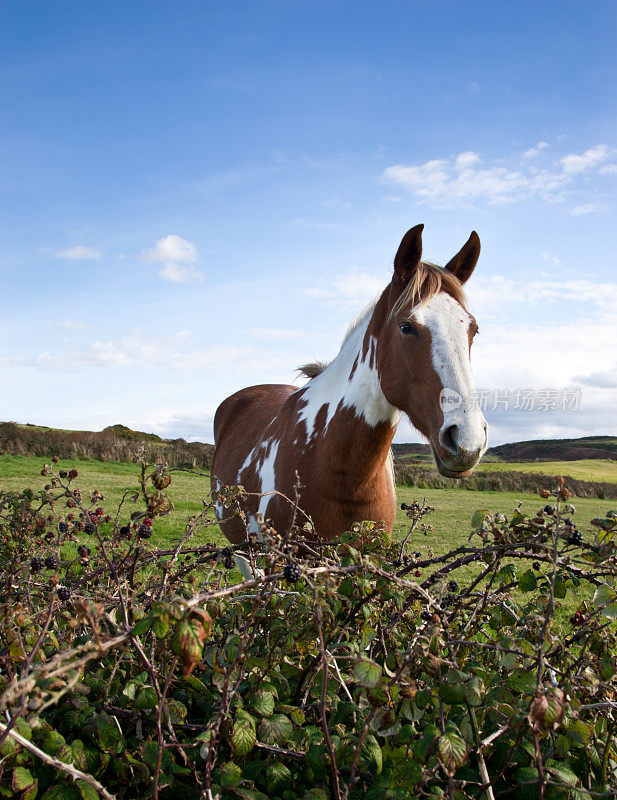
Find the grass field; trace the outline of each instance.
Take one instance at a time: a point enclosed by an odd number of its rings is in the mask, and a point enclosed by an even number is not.
[[[576,479],[591,481],[597,481],[617,483],[617,460],[605,459],[582,459],[574,461],[563,461],[503,462],[497,461],[480,463],[477,470],[494,472],[501,471],[518,471],[522,472],[569,476]]]
[[[459,545],[466,540],[470,530],[470,519],[475,510],[485,508],[492,512],[501,511],[509,516],[520,501],[524,513],[534,512],[546,503],[536,495],[512,492],[485,492],[454,489],[424,489],[398,486],[398,503],[426,499],[436,510],[425,519],[436,528],[426,536],[417,535],[415,539],[419,547],[431,546],[439,554]],[[175,505],[175,512],[170,516],[156,519],[154,543],[161,545],[167,544],[180,535],[188,518],[198,513],[209,496],[209,477],[175,471],[168,492]],[[116,508],[126,490],[136,488],[139,471],[138,464],[73,460],[62,462],[61,467],[67,469],[75,467],[80,474],[75,483],[85,492],[97,488],[105,497],[104,505],[107,511]],[[41,489],[48,479],[40,475],[43,459],[17,456],[0,456],[0,490],[18,490],[28,487]],[[577,510],[576,520],[583,533],[590,530],[589,520],[597,516],[603,516],[615,501],[580,498],[572,498]],[[219,526],[214,525],[196,535],[199,541],[224,542]],[[394,534],[399,539],[406,531],[407,516],[399,509]]]

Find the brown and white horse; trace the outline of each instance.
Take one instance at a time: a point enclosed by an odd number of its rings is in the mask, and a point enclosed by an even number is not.
[[[358,520],[384,521],[391,532],[395,517],[396,502],[390,446],[402,413],[406,413],[415,427],[429,440],[439,472],[447,477],[467,477],[487,447],[487,425],[474,399],[474,385],[470,364],[470,348],[478,325],[467,309],[462,287],[473,271],[480,253],[480,239],[474,231],[459,253],[443,268],[421,261],[423,224],[406,232],[395,257],[393,278],[379,297],[352,324],[335,359],[327,365],[308,365],[301,369],[310,380],[301,388],[289,385],[259,385],[240,390],[220,404],[213,421],[216,445],[212,467],[212,486],[241,484],[251,494],[246,501],[247,528],[239,517],[225,518],[221,504],[215,508],[224,534],[233,543],[245,542],[247,533],[256,532],[258,512],[282,532],[291,523],[291,505],[273,491],[292,497],[297,472],[303,485],[300,507],[311,517],[316,534],[327,541],[338,536]]]

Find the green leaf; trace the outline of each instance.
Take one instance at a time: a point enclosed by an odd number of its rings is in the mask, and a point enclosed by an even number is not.
[[[557,576],[555,581],[554,588],[554,597],[560,599],[564,599],[567,594],[567,584],[565,580],[561,576]]]
[[[470,705],[476,707],[481,704],[482,696],[485,690],[484,684],[481,678],[477,677],[473,677],[465,686],[466,698]]]
[[[445,770],[448,774],[453,775],[458,767],[462,766],[466,759],[467,755],[466,745],[464,739],[456,733],[448,732],[440,736],[437,745],[437,750],[439,758]]]
[[[259,740],[267,744],[282,745],[287,743],[291,737],[293,732],[293,726],[290,720],[284,714],[274,714],[271,716],[263,719],[259,726]]]
[[[450,705],[458,705],[464,703],[466,692],[464,684],[454,684],[441,683],[438,688],[438,693],[441,699],[446,703]]]
[[[370,770],[377,775],[381,774],[383,766],[383,755],[382,750],[376,738],[369,734],[366,738],[361,751],[361,760],[368,765]]]
[[[249,714],[238,712],[238,716],[234,722],[232,729],[230,743],[236,756],[242,757],[248,754],[253,748],[256,741],[255,721]]]
[[[266,785],[268,792],[274,793],[278,793],[279,790],[287,788],[291,784],[292,776],[290,770],[284,764],[276,762],[269,764],[266,768]]]
[[[617,619],[617,603],[610,603],[604,607],[602,611],[603,616],[613,620]]]
[[[481,527],[486,517],[491,512],[487,509],[479,509],[474,512],[471,519],[471,525],[473,528],[477,528]]]
[[[217,779],[221,786],[236,786],[242,781],[242,770],[238,765],[233,762],[225,762],[219,766]]]
[[[28,789],[34,785],[36,781],[29,769],[19,766],[14,768],[12,775],[12,787],[13,791],[23,791]]]
[[[605,584],[602,584],[596,588],[593,599],[593,604],[597,607],[614,603],[617,598],[617,593],[614,588]]]
[[[609,531],[615,526],[616,522],[614,518],[593,518],[590,522],[590,524],[600,528],[605,531]]]
[[[95,788],[89,784],[83,781],[79,780],[76,782],[76,786],[81,796],[82,800],[99,800],[99,794]]]
[[[525,592],[534,591],[537,587],[537,578],[535,573],[532,569],[528,569],[521,577],[519,580],[518,587],[520,591]]]
[[[120,752],[124,749],[124,738],[121,733],[116,722],[111,717],[106,714],[99,714],[93,720],[87,731],[95,743],[105,752],[116,754]]]
[[[369,688],[373,688],[378,684],[382,674],[382,669],[380,665],[366,658],[360,658],[355,663],[353,669],[353,675],[357,682]]]
[[[132,636],[142,636],[149,630],[151,626],[153,621],[152,616],[149,615],[140,620],[133,626],[132,631]]]
[[[81,800],[81,797],[77,789],[68,784],[62,784],[48,788],[41,797],[40,800]]]
[[[269,692],[259,691],[249,697],[248,704],[251,709],[260,716],[265,717],[271,716],[274,711],[275,703],[274,695]]]
[[[165,637],[169,630],[170,626],[168,617],[166,616],[155,616],[152,623],[152,629],[154,633],[157,637],[161,639]]]
[[[571,786],[575,786],[579,784],[579,778],[565,763],[549,760],[546,764],[547,770],[561,782]]]
[[[134,703],[134,707],[138,709],[155,709],[158,705],[158,698],[155,689],[147,686],[140,693]]]

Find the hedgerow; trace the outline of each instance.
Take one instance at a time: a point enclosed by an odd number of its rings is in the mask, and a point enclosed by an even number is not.
[[[142,463],[140,486],[126,492],[119,508],[107,509],[101,492],[80,493],[77,471],[44,465],[44,489],[0,494],[0,795],[8,797],[79,798],[321,798],[609,798],[617,793],[615,620],[617,613],[615,537],[617,512],[593,521],[594,532],[580,531],[563,480],[542,494],[536,516],[493,514],[478,509],[470,523],[468,543],[440,556],[422,544],[432,508],[422,501],[405,507],[410,525],[403,542],[390,542],[381,525],[361,522],[334,544],[307,540],[301,527],[276,532],[265,519],[244,545],[219,549],[207,540],[216,500],[231,514],[242,516],[242,487],[224,487],[188,524],[172,549],[155,546],[159,517],[173,513],[169,469]],[[234,553],[239,548],[264,571],[253,580],[235,584]]]

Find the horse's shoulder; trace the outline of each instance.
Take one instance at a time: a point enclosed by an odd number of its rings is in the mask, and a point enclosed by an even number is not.
[[[271,418],[293,393],[297,391],[298,387],[292,385],[276,384],[263,384],[244,388],[225,399],[218,408],[215,414],[214,427],[215,441],[219,442],[224,435],[226,429],[233,423],[238,421],[248,415],[254,420]]]

